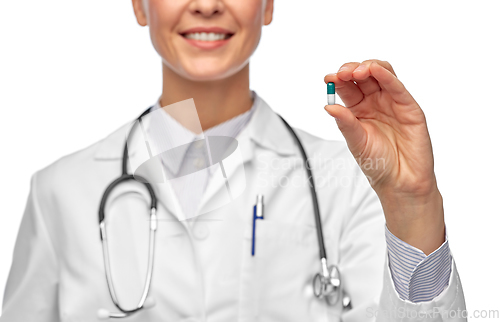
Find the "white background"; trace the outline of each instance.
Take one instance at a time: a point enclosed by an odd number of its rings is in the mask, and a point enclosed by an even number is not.
[[[444,200],[449,240],[461,276],[469,310],[500,310],[499,235],[499,138],[497,122],[499,114],[500,62],[498,1],[382,1],[276,0],[274,22],[265,28],[260,46],[251,60],[251,87],[292,125],[328,139],[343,139],[334,121],[323,109],[326,102],[326,87],[322,78],[328,73],[335,72],[345,62],[376,58],[389,61],[402,81],[422,107],[426,115],[435,153],[435,170]],[[94,143],[137,115],[159,97],[161,86],[161,63],[149,40],[148,29],[137,26],[130,1],[106,0],[69,1],[57,0],[26,0],[22,1],[3,1],[0,13],[0,136],[2,180],[0,195],[3,210],[0,215],[0,290],[3,290],[10,266],[14,243],[28,193],[31,174],[61,157]]]

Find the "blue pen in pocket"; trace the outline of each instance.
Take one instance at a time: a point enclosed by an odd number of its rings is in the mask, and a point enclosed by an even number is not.
[[[255,253],[255,240],[256,224],[256,220],[259,219],[264,219],[264,208],[263,199],[264,199],[263,195],[259,194],[258,196],[257,194],[257,199],[256,204],[253,209],[253,221],[252,242],[252,248],[251,253],[253,257]]]

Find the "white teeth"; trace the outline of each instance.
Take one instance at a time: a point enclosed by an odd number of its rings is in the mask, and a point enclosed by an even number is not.
[[[185,35],[186,38],[191,39],[202,41],[213,41],[222,40],[226,38],[226,34],[216,33],[207,33],[204,32],[200,33],[190,33]]]

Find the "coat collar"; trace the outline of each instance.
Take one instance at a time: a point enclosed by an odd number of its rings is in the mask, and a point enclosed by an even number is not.
[[[264,148],[275,152],[281,155],[291,155],[298,152],[297,148],[290,134],[280,118],[256,92],[252,90],[254,97],[254,102],[256,109],[246,128],[242,131],[241,135],[247,134],[252,141]],[[100,142],[94,155],[94,160],[117,160],[122,158],[124,145],[130,128],[130,123],[127,123],[111,134]],[[134,146],[130,147],[129,155],[133,156],[137,149]]]
[[[243,166],[254,158],[256,145],[264,149],[270,150],[282,156],[292,155],[299,152],[292,137],[281,118],[252,90],[256,108],[248,124],[236,137],[242,156],[241,162]],[[131,124],[126,124],[101,141],[94,156],[96,161],[114,160],[118,161],[122,159],[123,150]],[[188,228],[179,203],[173,192],[172,184],[156,184],[152,182],[154,188],[160,196],[159,200],[168,210],[172,214]],[[141,130],[136,128],[136,138],[129,146],[129,169],[137,169],[138,163],[147,160],[146,148],[141,140]],[[221,195],[225,183],[215,180],[210,180],[199,206],[200,215],[207,212],[210,207],[210,200]],[[225,170],[228,180],[238,171],[238,167],[231,167]],[[153,171],[150,178],[158,178],[158,174]],[[144,122],[145,129],[149,125]]]

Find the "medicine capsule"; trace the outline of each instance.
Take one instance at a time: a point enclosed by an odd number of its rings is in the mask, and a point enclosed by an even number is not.
[[[329,82],[327,85],[327,97],[328,105],[334,105],[335,103],[335,85],[333,82]]]

